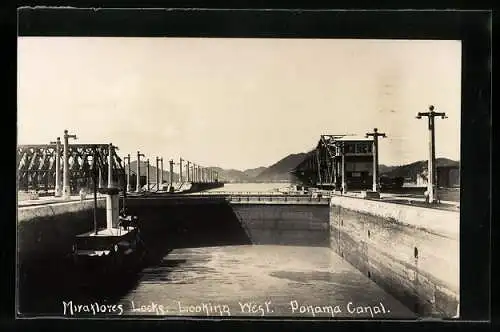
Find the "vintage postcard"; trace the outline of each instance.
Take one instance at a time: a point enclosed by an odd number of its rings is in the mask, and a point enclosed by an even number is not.
[[[460,197],[461,41],[455,40],[296,38],[66,37],[22,36],[18,37],[18,131],[17,312],[20,317],[44,316],[81,318],[160,317],[230,318],[383,319],[460,318]]]

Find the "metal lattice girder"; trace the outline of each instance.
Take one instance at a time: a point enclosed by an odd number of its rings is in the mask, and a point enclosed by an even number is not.
[[[337,154],[338,145],[337,147],[336,139],[343,137],[345,135],[321,135],[320,142],[319,140],[317,148],[318,162],[318,169],[316,170],[318,174],[318,183],[330,183],[334,182],[335,174],[335,164],[334,159]]]
[[[321,183],[327,183],[329,184],[334,183],[337,175],[335,157],[339,155],[337,150],[341,148],[337,139],[347,136],[353,136],[348,134],[342,135],[321,135],[315,149],[307,154],[304,160],[291,172],[303,180],[312,184]]]
[[[62,146],[57,157],[56,152],[56,144],[49,145],[19,145],[17,148],[17,162],[18,180],[19,186],[24,188],[35,187],[41,182],[49,183],[50,188],[55,185],[56,159],[59,158],[62,175],[64,152]],[[69,173],[71,181],[79,179],[91,179],[94,168],[99,171],[104,179],[107,179],[108,170],[109,144],[70,144],[68,154]],[[121,163],[121,159],[116,153],[117,147],[113,147],[114,155],[111,157],[113,174],[117,177],[123,176],[124,172],[124,168]]]

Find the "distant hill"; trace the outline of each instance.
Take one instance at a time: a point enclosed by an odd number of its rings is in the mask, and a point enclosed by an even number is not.
[[[290,154],[269,167],[261,167],[249,169],[243,171],[234,169],[225,169],[218,167],[211,167],[218,172],[218,180],[227,183],[235,182],[239,183],[252,182],[273,182],[292,181],[291,172],[309,153],[298,153],[296,154]],[[395,166],[379,165],[380,174],[392,177],[399,177],[416,179],[417,175],[422,175],[425,177],[427,170],[427,160],[422,160],[410,164]],[[437,166],[459,166],[459,162],[446,158],[436,158]],[[156,177],[156,167],[150,164],[150,181],[154,184]],[[163,179],[168,182],[170,174],[167,170],[169,167],[168,161],[164,166]],[[141,166],[140,171],[142,176],[146,176],[146,163],[141,161]],[[131,172],[135,177],[136,165],[137,161],[131,161]],[[174,182],[179,181],[179,176],[174,170]]]
[[[299,153],[297,154],[292,154],[287,156],[276,163],[263,170],[259,175],[255,177],[255,180],[262,182],[286,181],[292,179],[290,172],[304,159],[307,154],[305,153]]]
[[[400,166],[385,166],[387,165],[380,164],[379,167],[379,173],[381,174],[388,173],[392,171],[398,167]]]
[[[262,172],[268,168],[264,167],[260,167],[246,170],[242,171],[234,169],[225,169],[218,167],[211,167],[217,171],[219,180],[223,182],[234,182],[239,183],[252,182],[256,182],[255,178]]]
[[[249,182],[251,178],[246,174],[242,171],[234,169],[225,169],[218,167],[211,167],[218,173],[218,177],[219,181],[224,182]]]
[[[226,182],[252,182],[254,178],[264,170],[267,168],[265,167],[261,167],[253,169],[249,169],[244,171],[233,169],[223,169],[219,167],[211,167],[218,172],[219,177],[219,181]],[[170,167],[168,163],[164,163],[163,179],[167,182],[170,180],[170,172],[168,171]],[[150,182],[153,183],[156,181],[156,167],[150,164]],[[145,162],[141,161],[140,166],[140,172],[141,176],[146,176],[146,170],[147,166]],[[131,161],[131,175],[135,177],[137,161]],[[174,168],[174,182],[177,182],[179,179],[179,174],[175,172]],[[184,180],[186,180],[185,169],[183,172]],[[128,167],[129,166],[125,167],[125,172],[128,173]],[[177,171],[179,166],[176,164]]]
[[[380,165],[379,171],[381,175],[385,175],[391,177],[402,177],[407,178],[416,179],[417,175],[425,175],[427,172],[428,160],[422,160],[413,163],[399,166],[388,166]],[[459,166],[459,162],[446,158],[436,158],[436,167],[451,166]]]
[[[261,174],[263,171],[267,169],[267,167],[259,167],[257,168],[244,170],[243,172],[249,177],[252,178],[254,178]]]
[[[259,167],[242,171],[234,169],[225,169],[218,167],[212,167],[218,172],[220,181],[225,182],[237,182],[241,183],[250,182],[268,182],[287,181],[291,179],[290,171],[298,165],[304,158],[306,154],[304,153],[297,154],[293,154],[289,155],[268,167]]]

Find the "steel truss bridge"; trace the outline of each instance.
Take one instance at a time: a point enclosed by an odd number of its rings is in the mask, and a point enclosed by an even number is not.
[[[125,171],[121,159],[116,152],[118,148],[113,146],[110,150],[110,144],[70,144],[68,147],[68,169],[71,189],[74,193],[79,186],[90,186],[94,175],[98,178],[99,183],[99,187],[105,187],[108,183],[109,162],[111,161],[112,165],[112,183],[122,185],[125,177]],[[17,174],[18,190],[38,190],[43,189],[48,190],[55,189],[56,177],[56,160],[59,159],[60,171],[58,172],[60,177],[59,182],[62,185],[64,158],[64,150],[61,148],[58,154],[56,144],[51,144],[47,145],[19,145],[17,148]],[[109,157],[111,151],[111,159]]]
[[[344,141],[340,140],[347,136],[355,136],[346,134],[344,135],[321,135],[316,148],[308,153],[301,163],[294,168],[291,172],[295,178],[305,185],[310,186],[328,189],[333,189],[337,190],[341,188],[342,184],[342,157],[344,153]]]

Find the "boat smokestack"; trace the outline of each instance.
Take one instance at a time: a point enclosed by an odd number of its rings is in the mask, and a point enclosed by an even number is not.
[[[119,219],[119,188],[106,188],[100,192],[106,195],[106,228],[109,229],[118,227]]]

